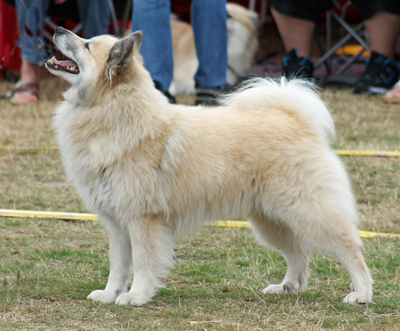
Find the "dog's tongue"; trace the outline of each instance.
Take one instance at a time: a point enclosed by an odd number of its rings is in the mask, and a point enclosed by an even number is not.
[[[64,67],[75,66],[76,68],[77,64],[74,61],[70,60],[62,61],[58,61],[54,56],[53,62],[54,60],[54,64],[59,65]]]

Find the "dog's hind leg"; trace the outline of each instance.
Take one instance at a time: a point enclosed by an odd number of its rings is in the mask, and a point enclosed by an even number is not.
[[[311,252],[310,248],[298,238],[294,234],[290,228],[283,224],[278,224],[269,220],[260,217],[251,219],[252,228],[256,238],[260,243],[279,250],[285,258],[287,262],[287,272],[281,284],[271,284],[263,289],[263,294],[269,294],[273,293],[278,294],[296,294],[307,287],[308,275],[309,275],[308,268],[309,259]]]
[[[144,220],[129,222],[128,226],[132,247],[132,255],[134,270],[134,275],[131,290],[127,293],[123,293],[117,298],[116,303],[123,305],[130,304],[137,305],[141,305],[149,301],[155,293],[157,288],[163,286],[158,278],[167,274],[167,268],[173,266],[173,241],[174,237],[172,228],[162,220],[156,219],[148,219]]]
[[[353,291],[347,295],[343,300],[343,302],[351,304],[364,303],[372,301],[372,285],[373,281],[370,275],[369,269],[365,263],[363,256],[359,247],[358,246],[352,248],[347,246],[345,250],[340,250],[336,255],[348,272],[352,281],[349,288]]]
[[[356,225],[356,220],[357,214],[351,202],[341,199],[344,194],[336,196],[320,194],[314,201],[303,200],[297,207],[291,209],[287,215],[287,224],[291,226],[293,232],[312,248],[336,256],[347,270],[352,281],[351,289],[354,291],[346,296],[343,301],[351,304],[371,302],[372,298],[372,279],[368,268],[361,253],[361,249],[362,243]]]
[[[304,236],[309,236],[310,241],[315,249],[332,254],[337,257],[342,264],[347,270],[352,281],[350,287],[353,292],[347,295],[342,301],[346,303],[353,304],[371,302],[372,298],[372,285],[373,281],[368,268],[361,252],[361,242],[356,228],[343,222],[341,224],[337,224],[337,228],[326,226],[326,228],[318,230],[319,234],[311,235],[304,232]],[[328,219],[324,223],[328,223],[332,221]]]
[[[127,284],[133,274],[133,270],[131,252],[131,247],[129,235],[126,230],[121,228],[111,220],[108,220],[105,224],[108,231],[109,241],[109,250],[110,272],[107,284],[105,290],[96,290],[90,293],[88,299],[105,303],[114,302],[119,295],[124,292],[127,292]]]

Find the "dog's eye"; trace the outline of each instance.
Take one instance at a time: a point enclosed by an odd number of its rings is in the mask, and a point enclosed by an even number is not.
[[[89,43],[85,43],[85,47],[90,53],[89,44]]]

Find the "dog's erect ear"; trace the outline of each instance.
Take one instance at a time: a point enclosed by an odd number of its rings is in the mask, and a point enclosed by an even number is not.
[[[126,37],[116,43],[111,50],[109,55],[108,64],[109,68],[114,68],[123,65],[126,60],[132,57],[134,51],[139,51],[142,39],[142,34],[141,30],[136,32],[132,33]]]

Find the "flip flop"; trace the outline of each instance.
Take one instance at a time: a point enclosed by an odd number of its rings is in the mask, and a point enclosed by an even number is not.
[[[386,93],[385,96],[382,97],[382,100],[387,103],[393,103],[400,104],[400,81],[396,83],[393,88]]]
[[[25,92],[29,92],[31,95],[36,97],[36,100],[29,101],[26,103],[33,103],[38,101],[39,99],[39,87],[38,83],[33,83],[21,84],[17,83],[14,88],[7,92],[6,97],[10,98],[11,102],[14,104],[20,104],[24,102],[18,102],[14,100],[13,101],[13,96],[17,93]]]

